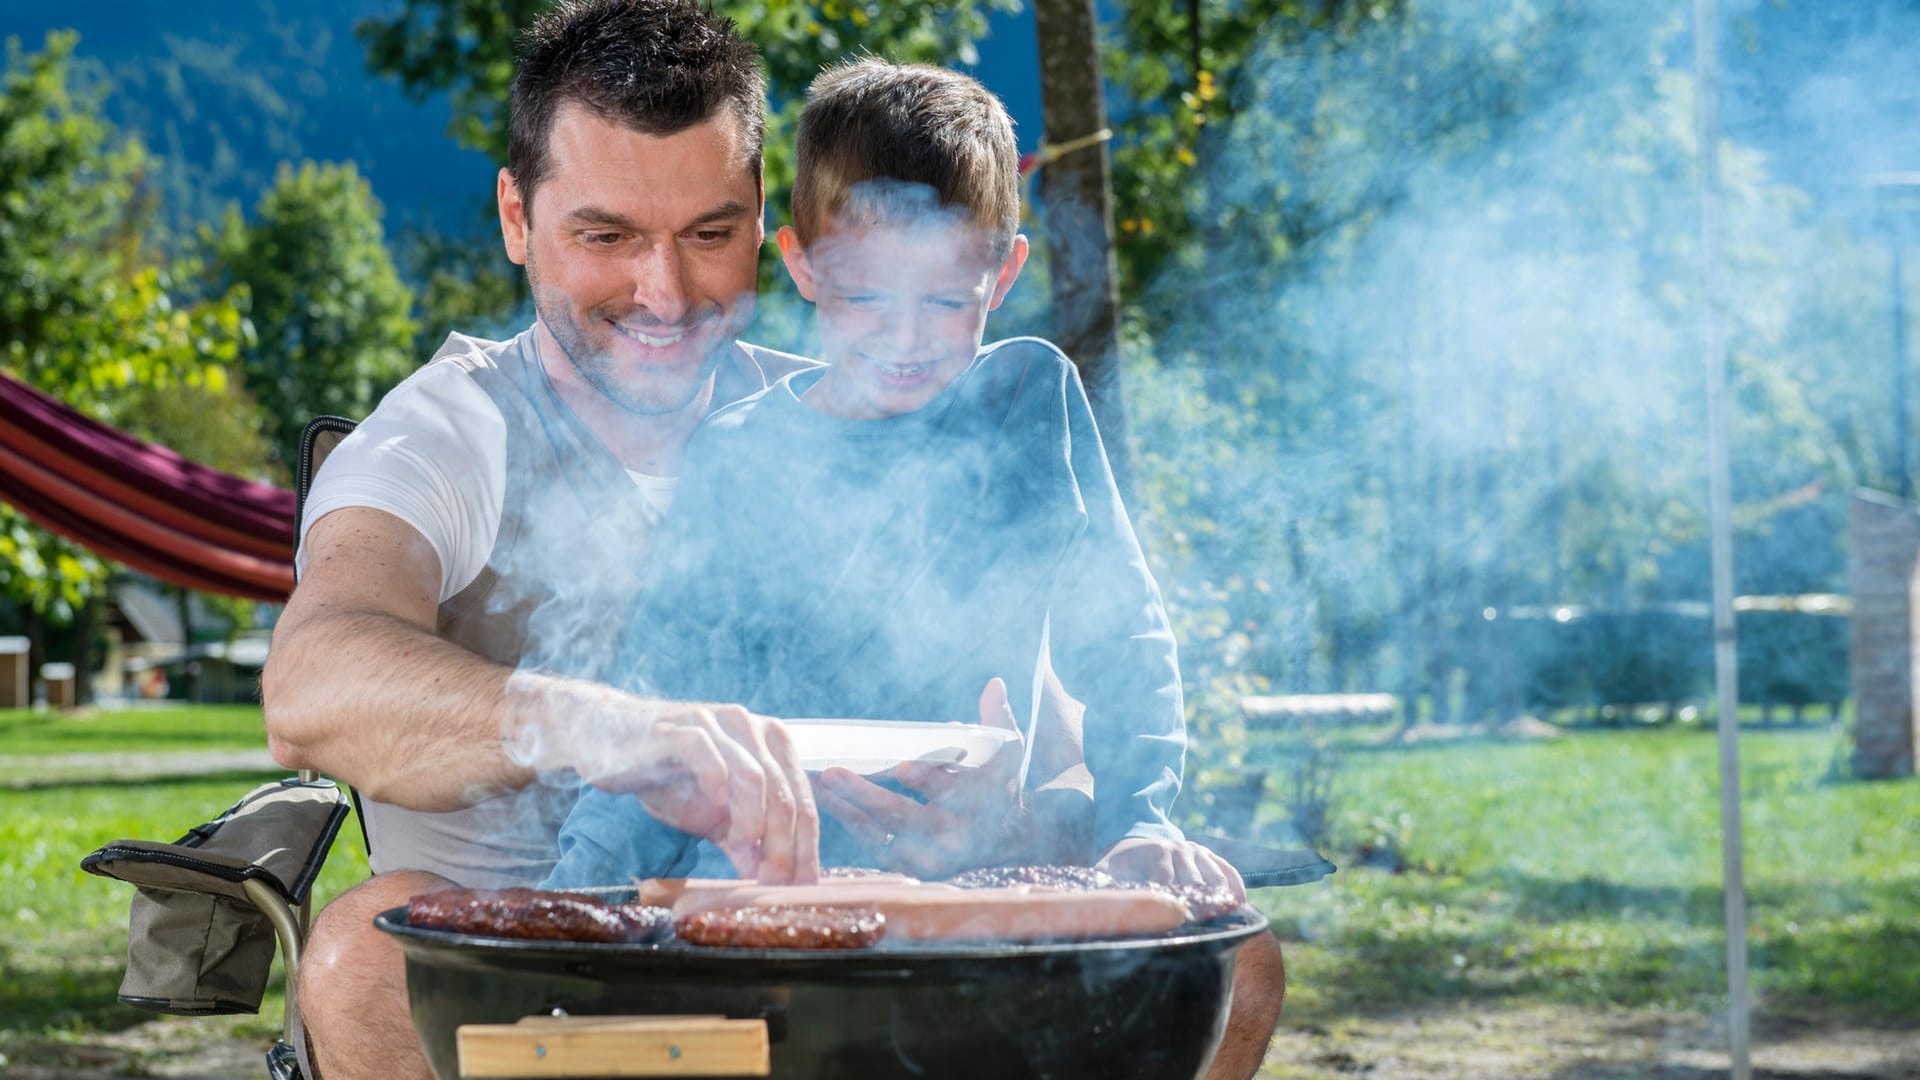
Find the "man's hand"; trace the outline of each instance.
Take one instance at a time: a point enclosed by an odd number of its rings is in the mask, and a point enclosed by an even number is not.
[[[830,769],[822,774],[819,795],[823,806],[888,868],[930,879],[944,878],[981,865],[1004,852],[1005,841],[1020,830],[1024,819],[1018,776],[1025,748],[1007,699],[1005,683],[996,677],[987,684],[979,703],[980,723],[1012,732],[1014,737],[982,765],[965,769],[919,762],[904,762],[894,768],[893,779],[926,799],[925,804],[881,787],[846,769]]]
[[[1194,884],[1229,890],[1237,901],[1246,903],[1245,885],[1236,869],[1217,853],[1194,841],[1129,838],[1117,842],[1095,866],[1122,881],[1139,881],[1173,885]]]
[[[508,743],[515,758],[536,769],[572,768],[587,783],[613,793],[634,795],[660,822],[717,844],[742,878],[783,883],[813,883],[819,879],[819,820],[812,790],[785,728],[776,720],[750,713],[739,705],[703,705],[646,700],[598,686],[522,673],[514,677]]]

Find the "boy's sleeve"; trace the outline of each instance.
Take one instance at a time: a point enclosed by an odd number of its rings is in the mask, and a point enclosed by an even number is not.
[[[1086,528],[1069,548],[1050,608],[1052,660],[1067,692],[1085,703],[1084,737],[1086,761],[1094,779],[1096,851],[1103,852],[1125,837],[1181,839],[1170,813],[1181,783],[1186,745],[1183,704],[1175,643],[1161,598],[1122,502],[1083,387],[1071,363],[1062,365],[1059,456],[1087,517]]]
[[[559,832],[560,860],[539,887],[550,889],[569,889],[623,884],[634,878],[685,876],[698,847],[692,837],[653,818],[634,795],[619,795],[585,787]]]

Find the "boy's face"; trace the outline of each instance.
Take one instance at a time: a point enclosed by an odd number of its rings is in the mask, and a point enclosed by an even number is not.
[[[996,261],[978,231],[956,221],[898,226],[884,224],[830,230],[803,249],[792,226],[781,229],[777,239],[787,266],[802,296],[815,303],[828,371],[808,394],[808,403],[829,414],[853,419],[873,419],[905,414],[922,408],[969,367],[981,344],[988,312],[999,306],[1018,275],[1027,254],[1026,237],[1017,237],[1007,258]]]

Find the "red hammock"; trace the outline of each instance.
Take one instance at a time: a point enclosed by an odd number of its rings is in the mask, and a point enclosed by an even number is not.
[[[0,374],[0,499],[42,526],[101,555],[168,582],[196,590],[282,603],[293,588],[292,550],[297,502],[292,492],[198,465],[163,447],[145,443],[83,415],[24,383]]]

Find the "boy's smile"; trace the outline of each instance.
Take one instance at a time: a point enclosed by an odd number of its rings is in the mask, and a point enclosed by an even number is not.
[[[922,408],[969,368],[982,341],[987,314],[1001,303],[1025,260],[1026,238],[1016,236],[1012,252],[1002,261],[994,261],[978,231],[949,219],[921,224],[883,224],[828,231],[803,250],[792,227],[783,228],[777,240],[801,294],[816,304],[825,360],[832,366],[806,394],[807,403],[826,414],[854,419],[873,419],[905,414]]]

